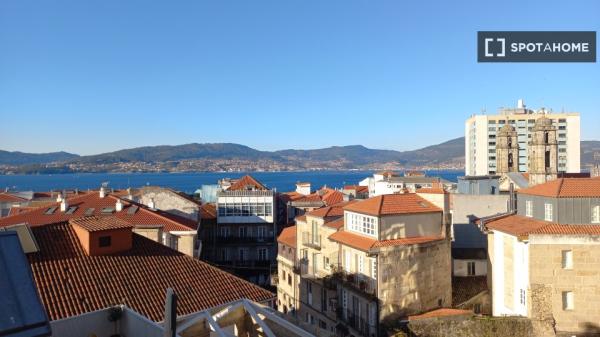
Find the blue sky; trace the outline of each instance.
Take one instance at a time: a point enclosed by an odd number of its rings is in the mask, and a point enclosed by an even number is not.
[[[39,152],[62,150],[86,155],[136,146],[198,142],[234,142],[266,150],[360,144],[370,147],[402,150],[418,148],[464,135],[464,118],[483,109],[493,113],[501,106],[512,106],[522,97],[529,107],[581,112],[583,140],[600,139],[600,64],[477,64],[476,59],[476,31],[483,30],[600,30],[600,2],[596,1],[350,1],[110,1],[46,1],[4,0],[0,4],[0,149]]]

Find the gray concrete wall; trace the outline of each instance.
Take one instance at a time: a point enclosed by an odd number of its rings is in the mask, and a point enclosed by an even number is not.
[[[507,212],[509,195],[481,195],[451,194],[451,207],[454,236],[453,248],[483,248],[487,247],[487,243],[485,235],[474,225],[473,219]]]

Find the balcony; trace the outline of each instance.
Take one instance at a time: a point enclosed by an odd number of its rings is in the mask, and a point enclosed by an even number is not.
[[[302,243],[304,246],[319,250],[321,249],[321,236],[319,235],[315,235],[311,232],[305,231],[306,232],[302,232]]]
[[[344,309],[341,307],[336,308],[337,319],[343,323],[343,324],[359,333],[360,335],[370,337],[371,335],[375,335],[375,327],[370,325],[367,320],[355,314],[355,311],[348,309]]]
[[[345,286],[352,288],[354,290],[358,291],[367,296],[377,298],[377,280],[365,275],[358,273],[348,273],[342,269],[338,268],[332,274],[331,279],[341,283]]]
[[[267,260],[223,260],[221,261],[214,261],[214,265],[215,264],[222,267],[239,268],[245,268],[270,269],[270,267],[276,268],[273,261]]]

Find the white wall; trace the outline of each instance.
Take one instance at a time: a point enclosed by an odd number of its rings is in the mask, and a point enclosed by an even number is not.
[[[580,116],[568,116],[567,121],[567,172],[572,173],[580,173]],[[560,153],[557,155],[561,155]]]

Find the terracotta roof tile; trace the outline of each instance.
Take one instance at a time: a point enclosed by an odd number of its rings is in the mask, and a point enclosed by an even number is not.
[[[201,219],[206,220],[216,219],[217,218],[217,214],[216,207],[214,204],[206,203],[207,204],[203,204],[200,208]]]
[[[483,291],[488,290],[487,283],[487,276],[469,276],[467,277],[452,277],[452,300],[453,306],[457,306],[469,300],[475,296]]]
[[[234,183],[230,186],[228,190],[232,191],[241,190],[246,190],[249,188],[259,190],[267,190],[266,186],[259,182],[251,176],[249,175],[245,175],[239,179]]]
[[[472,315],[474,313],[470,310],[466,310],[449,308],[441,308],[439,309],[433,310],[422,314],[409,316],[408,319],[409,321],[416,320],[434,318],[443,317],[468,315]]]
[[[555,180],[528,188],[519,190],[518,193],[522,194],[561,198],[593,197],[600,197],[600,179],[586,178],[560,178]]]
[[[345,187],[344,185],[344,190],[356,190],[357,193],[368,193],[368,186],[352,185],[346,185]]]
[[[447,192],[442,188],[421,188],[416,190],[416,193],[437,194],[447,194]]]
[[[296,247],[296,232],[297,228],[296,225],[284,228],[278,238],[277,237],[278,242],[282,243],[290,247]]]
[[[28,200],[11,194],[6,192],[2,192],[4,193],[0,193],[0,202],[7,202],[18,203],[25,202]]]
[[[322,199],[326,205],[330,206],[331,205],[337,204],[344,201],[344,194],[341,192],[333,189],[325,188],[321,190],[325,192],[322,195]]]
[[[115,229],[127,228],[131,228],[134,226],[129,223],[113,216],[106,216],[102,217],[94,216],[88,216],[90,217],[85,217],[74,219],[69,220],[69,224],[76,225],[90,232],[101,231]]]
[[[305,214],[309,216],[325,219],[333,217],[342,217],[344,214],[344,207],[358,202],[358,200],[352,200],[350,201],[337,203],[332,205],[319,208]]]
[[[11,207],[7,216],[9,216],[22,213],[33,209],[36,207],[27,207],[22,206],[18,207]]]
[[[508,215],[485,221],[484,219],[485,226],[489,229],[499,231],[516,236],[523,236],[533,234],[575,235],[600,235],[600,225],[588,224],[561,224],[553,223],[519,215]]]
[[[28,254],[28,258],[40,296],[51,320],[56,320],[108,307],[117,304],[124,304],[154,321],[162,321],[164,313],[164,300],[166,288],[172,287],[178,295],[178,315],[185,315],[243,298],[260,302],[273,299],[274,294],[239,278],[136,234],[132,236],[132,249],[122,253],[100,256],[87,256],[72,228],[67,222],[50,225],[33,227],[32,231],[40,248],[39,252]]]
[[[442,212],[442,210],[428,201],[414,193],[406,193],[404,194],[390,194],[378,196],[354,203],[345,207],[345,210],[376,216],[381,216],[399,214],[426,213],[427,212]]]
[[[419,244],[443,240],[444,238],[440,236],[425,236],[415,237],[384,240],[376,240],[376,239],[347,231],[341,230],[330,235],[328,238],[333,241],[338,242],[356,249],[367,252],[373,248],[407,245]]]
[[[325,226],[336,229],[338,229],[338,230],[344,227],[344,218],[342,217],[340,217],[334,220],[325,222],[324,225]]]
[[[22,223],[27,223],[31,226],[37,226],[68,221],[68,219],[94,215],[97,216],[115,216],[134,225],[153,225],[162,224],[165,231],[169,232],[174,231],[188,231],[197,229],[197,223],[193,220],[158,210],[151,210],[145,206],[131,201],[121,199],[110,194],[101,199],[98,192],[92,192],[74,197],[68,199],[69,207],[74,207],[74,211],[70,213],[60,211],[58,202],[53,202],[52,204],[41,207],[37,207],[24,212],[6,217],[0,219],[0,227]],[[119,212],[114,211],[117,200],[121,200],[123,204],[123,210]],[[53,207],[57,208],[50,214],[45,213]]]

